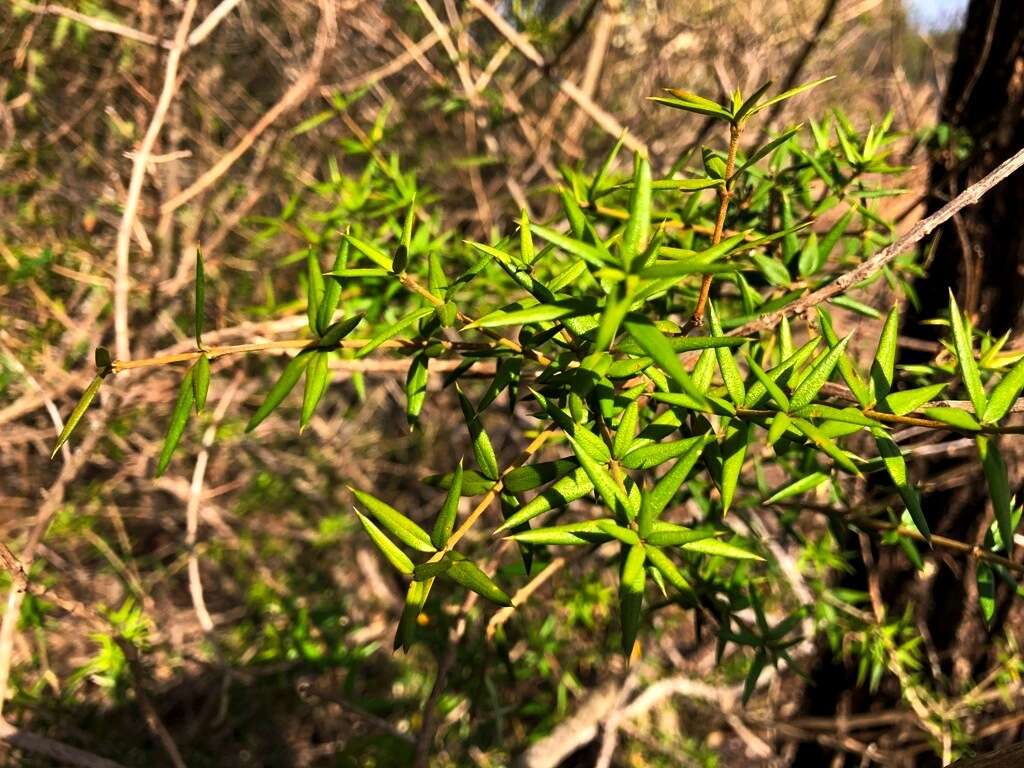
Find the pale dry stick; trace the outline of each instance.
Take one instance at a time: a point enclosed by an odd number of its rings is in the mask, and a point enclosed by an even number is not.
[[[284,94],[243,136],[235,145],[185,189],[162,204],[160,211],[165,214],[174,211],[191,200],[213,184],[234,165],[237,160],[249,150],[263,132],[282,116],[300,103],[318,82],[326,53],[334,44],[336,29],[336,0],[320,0],[321,15],[312,56],[306,69]]]
[[[236,377],[222,395],[214,412],[211,422],[202,437],[202,447],[198,455],[190,484],[186,510],[186,539],[188,580],[190,596],[197,619],[203,631],[209,635],[214,631],[215,625],[206,606],[196,546],[199,522],[199,511],[210,448],[215,440],[217,427],[223,419],[239,388],[242,379]]]
[[[412,46],[389,62],[374,69],[344,81],[323,86],[322,95],[329,97],[333,91],[349,92],[368,85],[372,85],[384,79],[401,71],[418,58],[434,47],[441,39],[436,31],[431,31]]]
[[[639,681],[636,666],[630,668],[625,680],[619,690],[612,708],[604,722],[600,750],[593,768],[610,768],[618,743],[618,734],[623,718],[623,708],[634,691]]]
[[[207,16],[204,21],[197,25],[189,35],[187,39],[187,44],[189,48],[196,46],[208,37],[242,0],[222,0]]]
[[[148,45],[160,45],[160,39],[156,36],[142,31],[121,23],[87,15],[55,3],[49,3],[40,5],[20,0],[15,0],[15,5],[37,15],[51,15],[66,18],[100,32],[110,33]]]
[[[186,44],[186,38],[197,4],[197,0],[189,0],[185,7],[178,25],[173,45],[168,55],[165,69],[163,86],[147,130],[135,155],[125,204],[117,236],[114,297],[115,345],[118,357],[124,359],[130,356],[128,316],[129,272],[129,255],[131,236],[139,204],[149,158],[162,127],[177,86],[177,76],[180,60]]]
[[[646,151],[645,143],[623,126],[613,115],[602,108],[580,88],[566,79],[552,73],[545,73],[547,77],[604,131],[616,139],[622,138],[625,145],[635,151]],[[546,71],[546,63],[543,57],[527,38],[512,27],[499,12],[485,0],[469,0],[470,4],[480,12],[521,54],[542,71]]]
[[[514,615],[516,607],[520,605],[556,573],[565,566],[567,561],[565,557],[560,556],[555,558],[539,573],[526,584],[514,593],[512,597],[513,606],[503,607],[492,616],[486,628],[486,639],[491,640],[498,628],[504,624]]]
[[[920,221],[893,243],[874,254],[851,271],[845,273],[832,282],[778,310],[764,315],[729,332],[733,336],[745,336],[773,329],[786,317],[800,314],[845,291],[871,276],[898,256],[919,242],[965,207],[977,203],[982,197],[1024,165],[1024,149],[1021,149],[984,177],[970,186],[932,215]]]
[[[600,76],[606,56],[612,33],[618,22],[619,15],[617,9],[601,10],[595,26],[590,51],[581,83],[581,89],[589,97],[593,98],[600,80]],[[587,116],[580,111],[575,111],[565,132],[566,137],[579,149],[579,143],[575,139],[581,131]]]
[[[468,151],[471,155],[477,152],[476,109],[481,102],[466,58],[457,48],[448,29],[435,12],[427,0],[414,0],[435,33],[439,36],[444,49],[455,68],[466,98],[472,108],[464,112],[463,119],[465,137]],[[480,220],[489,229],[493,220],[491,210],[478,168],[475,164],[470,164],[466,170]],[[458,14],[453,7],[446,3],[449,15]],[[464,35],[460,34],[460,42],[464,42]],[[458,16],[452,20],[453,26]]]

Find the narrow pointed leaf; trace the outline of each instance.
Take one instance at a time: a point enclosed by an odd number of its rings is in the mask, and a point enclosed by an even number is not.
[[[325,291],[322,269],[311,248],[307,253],[307,286],[308,290],[307,303],[307,309],[308,325],[311,332],[317,335],[320,306]]]
[[[196,256],[195,277],[194,320],[194,334],[197,346],[202,348],[202,334],[204,322],[205,306],[205,274],[203,253],[201,248],[197,248]]]
[[[888,395],[893,385],[899,326],[899,315],[898,306],[894,306],[887,317],[881,333],[871,368],[871,382],[875,399],[879,399]]]
[[[638,519],[638,526],[641,536],[646,536],[652,529],[655,522],[671,501],[697,462],[704,448],[713,438],[710,433],[682,441],[686,446],[686,450],[667,473],[660,478],[652,489],[643,494]]]
[[[677,566],[659,549],[653,546],[647,546],[645,549],[647,559],[665,578],[674,587],[681,592],[689,594],[692,590],[691,586]]]
[[[721,449],[723,460],[722,464],[721,495],[723,514],[727,513],[734,497],[745,458],[749,440],[750,424],[743,422],[732,422],[726,427],[725,436]]]
[[[814,472],[799,479],[781,488],[761,503],[766,504],[773,504],[791,497],[805,493],[815,488],[828,479],[828,475],[821,472]]]
[[[458,506],[462,493],[463,480],[464,474],[463,461],[460,459],[441,509],[436,520],[431,536],[431,542],[435,548],[440,549],[446,545],[452,533],[457,516]]]
[[[469,560],[454,561],[445,573],[445,577],[473,591],[492,602],[502,606],[511,606],[512,602],[510,597],[488,576],[478,567]]]
[[[267,417],[281,402],[295,386],[312,357],[310,352],[304,350],[289,361],[279,378],[268,393],[263,402],[249,421],[246,427],[246,432],[251,431]]]
[[[622,626],[622,649],[627,659],[631,656],[641,621],[645,578],[644,565],[646,558],[645,546],[637,544],[626,550],[621,572],[619,593],[620,601],[620,619]]]
[[[733,403],[740,406],[745,402],[746,392],[741,373],[730,350],[723,348],[716,348],[715,352],[726,388]],[[717,336],[723,335],[722,327],[713,303],[709,303],[709,316],[712,333]]]
[[[988,402],[982,416],[982,421],[987,424],[996,424],[1001,420],[1014,404],[1024,386],[1024,357],[1010,371],[1005,374],[988,398]]]
[[[893,440],[884,432],[876,429],[874,433],[876,444],[885,466],[897,489],[916,528],[930,545],[931,533],[921,505],[919,496],[915,488],[910,484],[905,460],[899,448]]]
[[[435,309],[431,307],[425,307],[413,312],[391,325],[387,326],[371,338],[367,343],[356,352],[355,357],[359,359],[367,356],[385,342],[393,338],[418,321],[434,313]]]
[[[851,336],[849,335],[823,355],[793,393],[790,399],[791,409],[798,409],[812,402],[822,387],[828,380],[841,357]]]
[[[412,576],[414,569],[414,565],[408,556],[381,530],[368,518],[362,514],[358,510],[354,510],[360,522],[373,542],[389,562],[401,573]]]
[[[743,560],[756,560],[760,561],[764,559],[755,553],[736,545],[725,542],[715,538],[706,538],[700,540],[684,544],[682,548],[689,551],[707,555]]]
[[[460,403],[466,423],[470,433],[474,455],[478,466],[484,475],[493,481],[497,480],[500,474],[496,455],[489,437],[483,427],[478,414],[468,399],[461,390],[457,389]]]
[[[207,354],[202,354],[196,361],[194,365],[194,374],[193,378],[194,398],[195,409],[197,413],[201,412],[205,407],[210,383],[210,362]]]
[[[65,444],[80,421],[99,390],[102,383],[103,377],[101,373],[92,380],[83,393],[64,426],[55,444],[50,459],[54,458],[61,448]]]
[[[312,352],[312,357],[306,368],[305,377],[305,387],[300,419],[300,433],[308,426],[313,414],[329,383],[329,353],[320,351]]]
[[[987,403],[978,368],[974,355],[972,340],[965,325],[957,303],[950,290],[950,319],[954,340],[954,344],[962,379],[975,410],[979,417],[984,413]]]
[[[179,389],[179,395],[174,409],[172,413],[160,455],[157,464],[155,474],[158,478],[166,469],[181,438],[188,421],[194,402],[195,394],[193,386],[194,366],[184,376]]]
[[[435,549],[431,542],[430,536],[417,524],[389,505],[370,494],[351,487],[349,489],[360,503],[373,517],[380,525],[402,543],[420,552],[433,553]]]
[[[622,258],[625,271],[630,272],[636,257],[645,250],[650,231],[652,183],[650,165],[643,152],[637,152],[634,159],[634,176],[629,208],[629,216],[622,239]]]
[[[1013,533],[1013,518],[1007,468],[995,439],[987,435],[978,435],[975,439],[981,460],[993,507],[995,519],[1004,548],[1007,552],[1012,551]]]

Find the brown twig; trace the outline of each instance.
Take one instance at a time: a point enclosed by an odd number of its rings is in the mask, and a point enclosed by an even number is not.
[[[725,171],[725,183],[719,187],[719,206],[711,242],[712,246],[718,245],[723,237],[725,221],[732,195],[733,175],[741,126],[734,123],[730,125],[730,138]],[[713,279],[713,274],[707,274],[703,276],[697,303],[694,310],[691,322],[693,326],[699,327],[703,325],[703,319]]]

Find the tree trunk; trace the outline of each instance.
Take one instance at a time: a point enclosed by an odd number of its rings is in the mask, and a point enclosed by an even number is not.
[[[928,210],[929,215],[1024,145],[1024,3],[1019,0],[971,0],[940,114],[938,138],[944,130],[950,139],[934,150],[930,172]],[[978,326],[997,333],[1024,329],[1024,176],[1016,175],[941,229],[930,252],[927,276],[914,283],[921,303],[917,312],[908,307],[905,334],[933,341],[946,331],[923,321],[943,315],[948,305],[948,289],[955,291],[961,307],[972,314]],[[883,555],[873,547],[883,594],[895,615],[909,601],[919,606],[917,615],[941,664],[941,674],[954,684],[990,667],[994,660],[993,642],[979,615],[973,562],[950,562],[937,557],[934,577],[924,583],[902,557]],[[850,714],[892,704],[897,692],[884,688],[874,697],[856,686],[855,671],[824,649],[810,675],[820,683],[809,687],[802,710],[808,715],[835,716],[841,709]],[[992,519],[984,482],[968,481],[922,497],[925,510],[935,532],[961,540],[978,542]],[[832,761],[833,752],[813,744],[801,744],[794,766],[843,765]],[[950,460],[917,466],[916,476],[933,478],[956,465]],[[866,590],[867,567],[862,564],[843,581],[845,586]],[[1024,765],[1019,750],[1001,761],[976,765]],[[922,766],[940,765],[934,755],[921,755],[915,764]],[[1000,734],[1002,746],[1017,739],[1017,728]],[[1003,604],[993,631],[997,631],[1010,597],[1002,594]],[[845,764],[857,765],[860,760],[850,757]],[[956,765],[974,766],[969,760]],[[916,353],[907,353],[905,363]]]

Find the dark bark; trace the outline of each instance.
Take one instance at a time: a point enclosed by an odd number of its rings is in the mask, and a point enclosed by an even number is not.
[[[930,171],[928,215],[1024,146],[1024,3],[1019,0],[971,0],[938,121],[949,127],[953,142],[935,150]],[[979,327],[998,333],[1024,329],[1024,176],[1016,175],[943,227],[933,245],[927,276],[914,283],[921,307],[907,316],[905,333],[918,338],[935,339],[944,331],[922,321],[943,315],[948,305],[948,290],[953,289],[962,307],[973,314]],[[976,602],[974,563],[936,558],[936,574],[928,584],[921,583],[904,559],[885,556],[875,568],[886,603],[898,609],[909,601],[919,606],[919,617],[940,660],[942,674],[956,680],[993,664],[991,637],[982,624]],[[824,651],[817,660],[803,707],[804,713],[834,717],[841,708],[851,713],[891,705],[891,691],[872,698],[857,688],[853,670]],[[991,518],[985,515],[988,494],[983,482],[968,480],[922,498],[934,531],[960,540],[977,541]],[[830,764],[832,753],[816,744],[803,744],[793,765],[816,766]],[[867,573],[862,562],[844,578],[844,586],[865,590]],[[957,467],[950,461],[916,467],[918,476],[934,477]],[[939,765],[933,756],[919,756],[917,766]],[[1006,594],[994,628],[1006,614]],[[1001,736],[1012,741],[1017,734],[1011,730]],[[847,549],[857,549],[851,540]]]
[[[938,120],[950,127],[954,145],[961,140],[968,142],[966,157],[959,157],[953,146],[939,149],[933,159],[929,184],[931,195],[928,207],[929,214],[1024,146],[1024,4],[1019,0],[972,0]],[[980,325],[997,333],[1020,327],[1024,295],[1024,216],[1024,176],[1016,175],[941,230],[927,277],[916,284],[922,304],[912,328],[923,337],[934,337],[937,331],[918,322],[942,314],[948,304],[947,289],[952,287],[965,310],[977,315]]]

